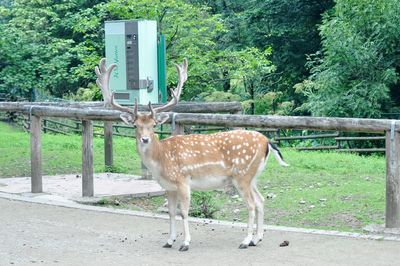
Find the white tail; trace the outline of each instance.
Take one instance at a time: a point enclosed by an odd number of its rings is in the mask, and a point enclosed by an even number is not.
[[[270,149],[273,153],[275,157],[279,164],[286,167],[290,166],[290,165],[286,163],[283,159],[282,155],[280,151],[276,146],[271,143],[268,143]]]

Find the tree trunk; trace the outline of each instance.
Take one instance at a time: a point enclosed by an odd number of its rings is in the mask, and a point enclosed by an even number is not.
[[[223,73],[223,79],[224,81],[223,86],[223,90],[224,92],[228,92],[231,88],[231,85],[228,71],[224,70]]]

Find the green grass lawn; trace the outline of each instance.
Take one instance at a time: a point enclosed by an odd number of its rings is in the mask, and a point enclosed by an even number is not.
[[[282,149],[283,156],[291,166],[287,168],[279,166],[271,155],[267,168],[258,181],[258,186],[265,199],[265,218],[267,224],[352,231],[360,231],[363,226],[373,223],[384,223],[385,189],[385,158],[381,156],[361,156],[354,154],[330,152],[301,152],[290,149]],[[43,173],[47,175],[66,173],[81,173],[81,137],[76,135],[69,136],[42,134]],[[0,177],[23,176],[30,176],[30,165],[29,134],[13,128],[0,122]],[[220,209],[213,216],[218,219],[246,221],[247,213],[245,205],[233,189],[227,192],[216,191],[212,193],[212,201]],[[140,174],[140,162],[135,147],[134,139],[115,137],[114,142],[114,151],[115,171],[125,173]],[[164,197],[157,197],[149,199],[134,199],[127,201],[120,200],[122,207],[155,211],[164,201]],[[95,172],[104,172],[104,165],[103,138],[94,138],[94,156]],[[233,213],[236,208],[239,212]]]
[[[82,157],[81,153],[82,139],[80,135],[72,135],[68,136],[51,134],[42,134],[42,147],[43,175],[49,175],[75,173],[81,173],[82,165],[81,167]],[[0,177],[30,176],[30,135],[5,123],[0,123]],[[140,160],[135,148],[135,141],[131,138],[126,138],[114,137],[113,141],[114,149],[114,165],[113,169],[108,169],[113,171],[132,174],[140,174]],[[105,172],[104,157],[104,142],[103,138],[95,137],[93,142],[94,156],[94,168],[95,172]]]

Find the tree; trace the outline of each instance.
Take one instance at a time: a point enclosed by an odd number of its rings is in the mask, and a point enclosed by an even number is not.
[[[73,63],[74,55],[73,46],[72,31],[66,27],[68,14],[74,13],[77,7],[75,1],[71,1],[63,0],[55,2],[50,0],[15,0],[12,5],[6,8],[6,22],[1,25],[2,29],[2,34],[0,37],[0,47],[2,54],[4,64],[0,72],[0,89],[4,91],[12,91],[23,95],[28,96],[33,89],[37,89],[48,92],[57,96],[62,96],[65,92],[73,90],[76,85],[76,81],[71,77],[70,68]]]
[[[398,24],[400,17],[400,2],[396,0],[379,1],[357,0],[338,0],[333,12],[325,14],[320,30],[322,38],[322,51],[314,55],[310,60],[311,74],[309,79],[298,85],[297,89],[309,97],[304,107],[311,111],[313,115],[360,117],[380,117],[382,112],[389,111],[393,104],[389,93],[398,94],[399,87],[396,83],[399,77],[400,63],[399,59],[400,31]],[[399,104],[399,98],[395,98],[397,104]]]
[[[168,77],[169,87],[175,86],[176,72],[172,63],[181,61],[185,57],[189,58],[189,77],[181,98],[188,100],[203,100],[205,95],[224,89],[223,84],[219,81],[233,77],[237,78],[239,72],[252,67],[257,67],[251,59],[261,59],[260,63],[266,63],[267,68],[271,63],[262,58],[265,54],[261,51],[257,54],[254,49],[244,49],[240,51],[235,51],[221,48],[218,43],[218,37],[222,35],[227,31],[219,15],[213,15],[209,13],[210,8],[196,4],[189,4],[182,0],[151,1],[147,0],[112,0],[106,3],[99,4],[92,8],[85,9],[75,16],[78,18],[74,26],[74,31],[82,34],[83,38],[91,40],[80,44],[79,51],[91,51],[80,54],[80,59],[83,63],[74,70],[83,75],[94,68],[103,49],[102,42],[99,37],[103,35],[103,21],[118,19],[150,19],[158,21],[159,31],[167,36],[167,49]],[[239,78],[244,79],[242,74]]]
[[[3,30],[0,39],[1,56],[0,90],[19,92],[28,96],[33,87],[55,96],[74,98],[74,93],[79,98],[98,97],[97,88],[93,85],[95,77],[93,70],[100,58],[104,56],[104,21],[109,20],[134,19],[147,19],[158,20],[159,32],[167,35],[168,87],[174,86],[176,81],[176,72],[172,63],[179,62],[185,57],[189,58],[189,79],[185,87],[183,99],[190,100],[202,100],[216,91],[230,92],[239,95],[241,100],[254,99],[254,95],[260,81],[274,69],[269,60],[271,50],[267,48],[261,49],[249,46],[235,47],[224,44],[229,40],[223,37],[228,31],[221,15],[210,13],[210,7],[195,3],[191,4],[183,0],[83,0],[75,1],[61,0],[57,1],[45,0],[15,0],[13,5],[5,6],[0,11],[6,15],[0,26]]]
[[[316,52],[320,49],[320,38],[318,34],[317,25],[321,22],[322,14],[333,6],[333,0],[257,0],[253,1],[235,0],[219,0],[215,1],[203,0],[187,0],[192,3],[203,4],[210,6],[213,13],[221,15],[225,26],[228,30],[222,33],[218,39],[219,46],[223,49],[242,50],[248,47],[254,47],[262,51],[271,47],[273,52],[269,59],[276,68],[275,72],[271,74],[260,73],[262,80],[255,85],[257,102],[261,107],[270,106],[259,102],[274,95],[275,106],[285,106],[285,115],[290,105],[292,112],[305,113],[294,107],[301,105],[305,99],[303,95],[295,93],[294,85],[302,81],[310,75],[309,71],[305,65],[307,61],[307,55]],[[257,112],[263,112],[261,108],[256,107]],[[264,109],[264,113],[272,111]],[[227,84],[229,79],[224,79]],[[264,97],[267,93],[270,96]]]
[[[300,105],[305,98],[300,95],[295,93],[293,86],[306,78],[309,74],[308,70],[305,66],[308,54],[314,53],[320,49],[320,39],[317,29],[317,25],[321,22],[322,14],[333,6],[333,0],[268,0],[264,1],[255,1],[253,6],[247,9],[243,14],[246,20],[247,33],[245,37],[247,38],[247,43],[260,48],[268,46],[272,46],[272,62],[276,67],[276,71],[274,75],[267,76],[264,80],[264,93],[269,92],[281,92],[280,101],[294,102],[295,106]]]

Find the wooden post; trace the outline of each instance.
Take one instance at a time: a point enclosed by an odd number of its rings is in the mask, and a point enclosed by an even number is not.
[[[47,120],[45,119],[43,119],[43,129],[44,133],[47,133]]]
[[[151,173],[143,163],[142,161],[141,163],[141,177],[142,179],[146,179],[148,180],[152,179],[152,175]]]
[[[276,132],[276,137],[274,138],[278,138],[278,144],[277,142],[278,148],[281,144],[281,140],[280,139],[281,133],[281,129],[278,129]]]
[[[93,126],[92,121],[88,120],[83,120],[82,123],[83,127],[82,134],[82,197],[90,197],[94,195],[93,172]]]
[[[181,124],[175,124],[172,130],[172,135],[184,135],[184,126]]]
[[[111,121],[108,121],[104,122],[104,145],[105,161],[105,165],[108,169],[112,167],[113,165],[113,124]]]
[[[42,118],[37,116],[33,115],[31,117],[30,131],[31,133],[31,140],[30,138],[31,144],[31,193],[39,193],[43,192],[42,179],[42,170],[41,147],[41,124]]]
[[[239,111],[231,113],[234,114],[241,115],[242,114],[242,110]],[[238,127],[234,127],[231,129],[235,130],[239,130],[243,128]]]
[[[400,174],[399,170],[400,150],[400,133],[395,130],[395,123],[392,123],[392,127],[390,131],[386,131],[386,228],[400,228]]]

